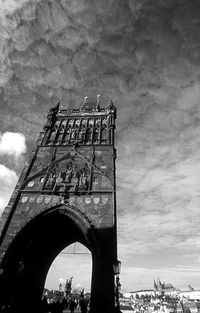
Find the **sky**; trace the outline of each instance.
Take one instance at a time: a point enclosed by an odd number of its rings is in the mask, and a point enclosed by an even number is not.
[[[153,280],[159,277],[161,281],[170,282],[176,287],[187,289],[188,284],[200,289],[200,232],[199,228],[200,214],[200,23],[199,15],[200,3],[196,0],[56,0],[0,0],[0,204],[0,211],[2,212],[35,143],[39,130],[43,127],[49,107],[53,105],[62,97],[62,107],[80,107],[85,96],[95,97],[100,93],[102,106],[107,105],[107,100],[111,96],[118,111],[116,135],[117,161],[118,254],[122,263],[121,282],[123,291],[153,288]],[[48,277],[48,288],[57,288],[59,281],[74,274],[76,264],[81,264],[83,269],[82,274],[73,280],[76,285],[86,285],[91,271],[91,260],[89,255],[74,256],[77,261],[70,261],[72,256],[62,253],[52,265],[51,272]],[[66,273],[63,263],[71,266],[71,271]]]

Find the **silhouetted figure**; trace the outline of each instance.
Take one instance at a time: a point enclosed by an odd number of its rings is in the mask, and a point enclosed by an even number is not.
[[[51,304],[51,313],[62,313],[63,311],[63,306],[62,302],[55,302]]]
[[[63,313],[64,307],[65,307],[65,303],[64,299],[58,303],[58,305],[57,310],[58,308],[57,312],[59,313]]]
[[[86,299],[82,298],[80,301],[79,306],[80,304],[81,313],[87,313],[87,303]]]
[[[67,299],[63,298],[62,302],[63,304],[63,309],[67,309],[69,306]]]
[[[71,300],[69,307],[71,313],[74,313],[75,308],[77,304],[76,303],[74,300]]]

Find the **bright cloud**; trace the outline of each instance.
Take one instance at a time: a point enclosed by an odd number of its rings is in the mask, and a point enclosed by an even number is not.
[[[23,7],[28,1],[26,0],[9,0],[3,1],[5,0],[0,0],[0,13],[2,16],[6,16],[7,15],[12,14],[17,10]]]
[[[4,208],[9,200],[15,186],[18,178],[16,173],[5,166],[1,164],[0,165],[0,216],[2,213]]]
[[[5,134],[0,135],[0,154],[5,154],[12,155],[16,157],[19,157],[21,154],[26,152],[26,148],[25,139],[24,135],[20,133],[8,132],[3,133]]]

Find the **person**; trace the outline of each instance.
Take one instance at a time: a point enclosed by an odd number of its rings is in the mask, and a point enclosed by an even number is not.
[[[56,301],[54,301],[51,306],[51,313],[62,313],[63,311],[63,306],[62,302]]]
[[[81,298],[79,305],[80,305],[81,313],[87,313],[87,303],[85,299],[83,298],[85,297]]]
[[[76,303],[73,299],[70,301],[69,309],[70,307],[70,312],[73,313],[74,313],[75,308],[77,304]]]

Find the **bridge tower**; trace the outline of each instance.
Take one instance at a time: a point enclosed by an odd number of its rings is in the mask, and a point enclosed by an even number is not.
[[[91,313],[111,313],[115,311],[115,293],[113,265],[117,260],[116,205],[116,189],[115,166],[116,153],[114,139],[116,109],[111,99],[107,107],[100,107],[99,96],[96,102],[89,102],[86,97],[80,109],[64,109],[58,104],[49,110],[46,123],[40,134],[31,156],[18,181],[10,200],[1,217],[0,225],[0,306],[10,305],[13,312],[38,312],[47,273],[55,257],[67,246],[77,241],[81,243],[91,251],[92,259],[91,304]]]

